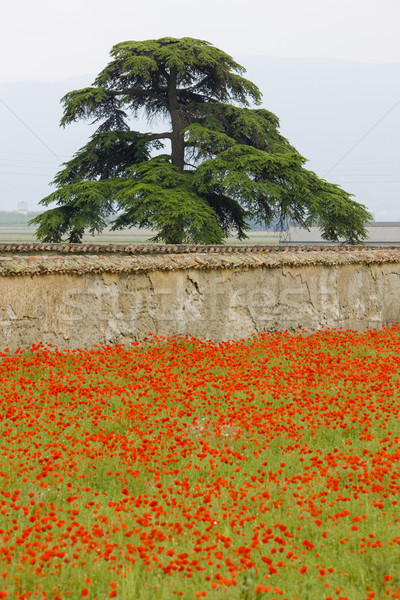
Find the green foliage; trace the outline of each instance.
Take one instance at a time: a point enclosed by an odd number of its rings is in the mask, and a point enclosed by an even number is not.
[[[29,222],[39,226],[36,234],[39,239],[48,243],[61,241],[66,234],[70,243],[80,242],[86,228],[92,234],[100,233],[107,225],[106,217],[114,212],[114,205],[113,198],[115,194],[114,182],[118,184],[119,180],[86,181],[64,185],[41,201],[46,205],[56,202],[59,206],[46,211]]]
[[[82,148],[74,155],[73,159],[64,164],[64,169],[57,174],[53,183],[60,187],[69,184],[87,180],[107,179],[114,177],[124,176],[126,170],[129,166],[149,160],[151,147],[159,148],[163,146],[157,141],[149,141],[148,136],[134,131],[116,130],[114,131],[97,131],[90,139],[86,146]],[[46,199],[43,204],[48,204]]]
[[[122,211],[115,220],[113,230],[132,226],[133,223],[140,227],[158,231],[152,241],[161,241],[174,239],[174,243],[181,243],[185,242],[213,244],[223,243],[223,234],[219,225],[217,215],[205,198],[197,194],[193,185],[194,174],[190,172],[180,172],[175,166],[171,164],[169,156],[160,156],[128,169],[129,177],[120,183],[116,198]]]
[[[62,126],[81,119],[90,119],[100,124],[97,131],[56,176],[53,183],[58,189],[40,202],[46,206],[56,201],[57,207],[49,209],[31,221],[39,226],[36,236],[45,241],[61,241],[65,236],[71,241],[79,241],[86,229],[94,234],[102,230],[110,216],[115,215],[113,229],[136,226],[148,228],[157,232],[153,240],[174,243],[190,242],[221,243],[233,231],[243,240],[250,219],[263,223],[296,221],[305,225],[319,224],[326,239],[359,242],[366,238],[366,223],[372,218],[365,207],[357,203],[342,189],[321,179],[303,167],[306,161],[280,133],[278,117],[264,108],[253,108],[261,103],[261,95],[256,85],[242,77],[245,70],[228,55],[205,41],[188,38],[163,38],[158,40],[128,41],[115,45],[111,51],[111,61],[97,77],[91,87],[70,92],[62,100],[64,107]],[[141,133],[129,130],[128,116],[138,117],[139,113],[149,119],[160,116],[169,120],[171,130],[161,133]],[[171,154],[151,158],[152,152],[163,147],[166,140],[171,144]]]
[[[286,152],[297,153],[296,149],[279,133],[279,119],[272,113],[264,109],[252,109],[215,103],[211,105],[201,104],[193,106],[191,110],[195,125],[187,126],[188,133],[199,123],[211,131],[225,134],[238,144],[250,145],[270,153],[279,152]]]

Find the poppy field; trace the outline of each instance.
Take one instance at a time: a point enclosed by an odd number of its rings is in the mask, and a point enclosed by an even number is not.
[[[0,454],[0,599],[103,600],[140,600],[180,598],[290,600],[359,600],[400,598],[400,329],[396,326],[382,330],[322,332],[310,335],[264,334],[219,344],[190,338],[150,338],[130,345],[61,351],[41,344],[26,350],[0,352],[1,449]]]

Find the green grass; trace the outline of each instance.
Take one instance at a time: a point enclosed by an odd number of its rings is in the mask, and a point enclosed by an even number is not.
[[[0,581],[9,598],[71,599],[170,600],[176,597],[243,600],[258,598],[265,600],[362,600],[400,597],[400,401],[400,330],[396,327],[378,332],[320,332],[306,337],[275,334],[252,336],[249,340],[219,344],[189,339],[155,339],[139,344],[60,352],[41,347],[13,354],[3,353],[0,368],[0,536]]]
[[[82,242],[97,244],[122,244],[126,245],[131,244],[133,245],[147,243],[153,234],[149,231],[133,228],[129,230],[117,231],[104,230],[102,234],[97,236],[85,235]],[[25,226],[0,226],[0,243],[32,243],[38,241],[34,234],[34,230]],[[279,243],[279,233],[254,231],[248,233],[248,239],[240,242],[237,238],[231,237],[226,240],[226,244],[241,244],[274,245]]]

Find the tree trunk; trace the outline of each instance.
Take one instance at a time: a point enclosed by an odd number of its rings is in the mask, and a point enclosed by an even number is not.
[[[168,83],[168,101],[172,127],[171,146],[171,154],[172,164],[176,166],[182,173],[184,169],[184,159],[185,147],[184,136],[181,132],[185,126],[185,122],[180,109],[177,96],[177,70],[172,66]],[[165,236],[165,240],[167,244],[180,244],[184,242],[185,233],[184,232],[184,224],[180,222],[164,230]]]
[[[165,244],[181,244],[185,242],[184,235],[184,231],[183,227],[181,223],[177,223],[175,226],[165,227],[163,232],[165,236]]]
[[[185,122],[179,106],[177,95],[177,71],[175,67],[171,68],[168,84],[168,101],[172,127],[171,148],[171,152],[172,162],[180,171],[184,171],[184,156],[185,144],[182,130],[185,126]]]
[[[174,164],[182,173],[184,169],[184,155],[185,147],[183,134],[179,133],[185,126],[182,120],[182,118],[178,111],[176,111],[176,114],[171,113],[172,126],[171,151],[172,164]]]

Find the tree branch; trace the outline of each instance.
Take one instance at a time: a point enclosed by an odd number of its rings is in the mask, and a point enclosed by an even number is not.
[[[147,139],[151,141],[152,140],[168,138],[168,139],[172,139],[172,132],[162,132],[164,133],[160,133],[146,134]]]
[[[155,93],[148,90],[144,90],[139,88],[126,88],[128,89],[116,90],[107,90],[107,93],[114,96],[134,94],[140,96],[145,96],[159,100],[166,108],[168,108],[168,104],[166,100],[160,95]]]

